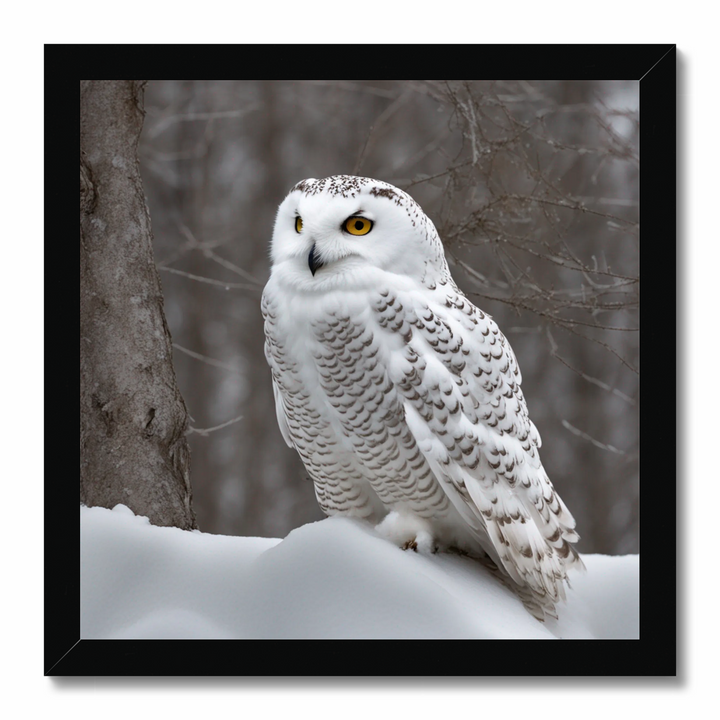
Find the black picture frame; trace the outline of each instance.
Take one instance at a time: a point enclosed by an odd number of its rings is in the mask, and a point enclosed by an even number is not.
[[[52,676],[383,676],[408,677],[415,652],[434,650],[442,661],[436,668],[424,663],[424,673],[436,676],[614,676],[672,676],[677,674],[677,622],[675,470],[676,465],[675,408],[675,352],[660,340],[673,336],[676,325],[676,45],[661,44],[621,45],[498,45],[368,46],[376,51],[364,54],[362,73],[368,76],[450,76],[544,79],[637,79],[640,84],[641,154],[640,210],[647,247],[641,257],[646,283],[641,313],[642,346],[662,353],[662,413],[655,410],[658,400],[649,396],[641,413],[641,430],[667,458],[665,475],[655,475],[640,496],[644,553],[640,565],[640,640],[574,640],[571,648],[557,643],[542,646],[543,662],[539,664],[530,640],[343,641],[217,640],[84,640],[80,638],[79,532],[76,481],[71,471],[70,448],[78,447],[68,423],[58,423],[58,408],[72,407],[78,396],[71,372],[57,378],[56,344],[45,342],[46,423],[54,421],[61,427],[45,434],[45,637],[44,674]],[[353,73],[352,46],[164,46],[161,61],[151,46],[46,45],[45,49],[46,151],[46,239],[47,267],[67,260],[67,251],[58,240],[58,220],[64,228],[69,206],[69,189],[57,182],[70,152],[61,136],[74,114],[50,112],[55,108],[66,108],[73,92],[66,68],[77,67],[80,77],[134,74],[219,74],[219,68],[270,67],[258,58],[281,53],[290,59],[301,54],[304,62],[285,66],[309,71],[324,54],[348,58],[348,63],[336,63],[337,72]],[[68,296],[61,276],[48,272],[45,279],[46,341],[57,323],[66,322],[66,309],[56,298]],[[364,662],[364,649],[372,653],[373,663]],[[651,360],[645,372],[655,373]],[[253,57],[249,65],[238,60]]]

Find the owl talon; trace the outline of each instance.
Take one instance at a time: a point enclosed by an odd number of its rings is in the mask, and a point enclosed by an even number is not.
[[[415,552],[417,552],[417,543],[416,539],[412,539],[414,540],[409,540],[405,542],[401,548],[401,549],[405,551],[411,549]]]

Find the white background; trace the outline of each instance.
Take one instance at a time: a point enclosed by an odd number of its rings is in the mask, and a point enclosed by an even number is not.
[[[713,708],[717,674],[718,598],[716,575],[718,486],[716,416],[718,351],[718,222],[718,81],[717,26],[706,3],[654,4],[612,0],[596,3],[519,1],[494,5],[446,0],[439,4],[371,2],[357,3],[223,3],[179,4],[129,0],[123,4],[88,2],[13,4],[4,12],[2,136],[4,140],[3,205],[5,211],[4,266],[16,270],[2,278],[4,363],[3,464],[2,672],[3,706],[15,717],[187,718],[240,715],[246,718],[354,718],[365,717],[452,718],[456,716],[543,719],[566,715],[583,718],[685,716],[704,703]],[[679,580],[684,584],[678,679],[646,680],[481,679],[440,681],[264,679],[232,680],[44,679],[42,640],[42,459],[38,442],[42,403],[42,223],[38,177],[41,168],[43,43],[183,42],[356,42],[468,43],[678,43],[679,156],[678,367],[687,396],[679,397],[679,486],[684,496],[678,519],[684,554],[678,558]],[[431,673],[433,658],[418,658],[418,674]],[[75,347],[76,318],[68,319],[68,347]],[[545,668],[538,643],[537,672],[563,672],[563,668]],[[32,316],[15,313],[20,298],[32,305]],[[75,469],[54,467],[48,458],[48,470],[65,475]],[[674,299],[668,287],[667,312],[672,313]],[[651,237],[642,252],[653,253]],[[68,422],[77,410],[67,409]],[[668,352],[675,339],[668,334]],[[642,492],[654,491],[648,482]],[[673,512],[673,498],[665,506]]]

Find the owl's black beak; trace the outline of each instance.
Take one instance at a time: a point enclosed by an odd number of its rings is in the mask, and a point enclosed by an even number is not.
[[[308,264],[312,274],[314,276],[316,272],[319,268],[323,266],[323,263],[316,249],[316,245],[314,243],[308,256]]]

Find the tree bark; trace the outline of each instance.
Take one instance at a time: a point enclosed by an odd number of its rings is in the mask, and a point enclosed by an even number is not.
[[[175,378],[170,334],[165,318],[160,283],[153,257],[150,221],[137,160],[137,145],[143,122],[143,81],[103,81],[81,81],[80,231],[81,249],[81,449],[80,500],[88,506],[110,507],[122,502],[137,514],[147,516],[154,525],[196,528],[192,504],[189,449],[185,434],[189,417]]]

